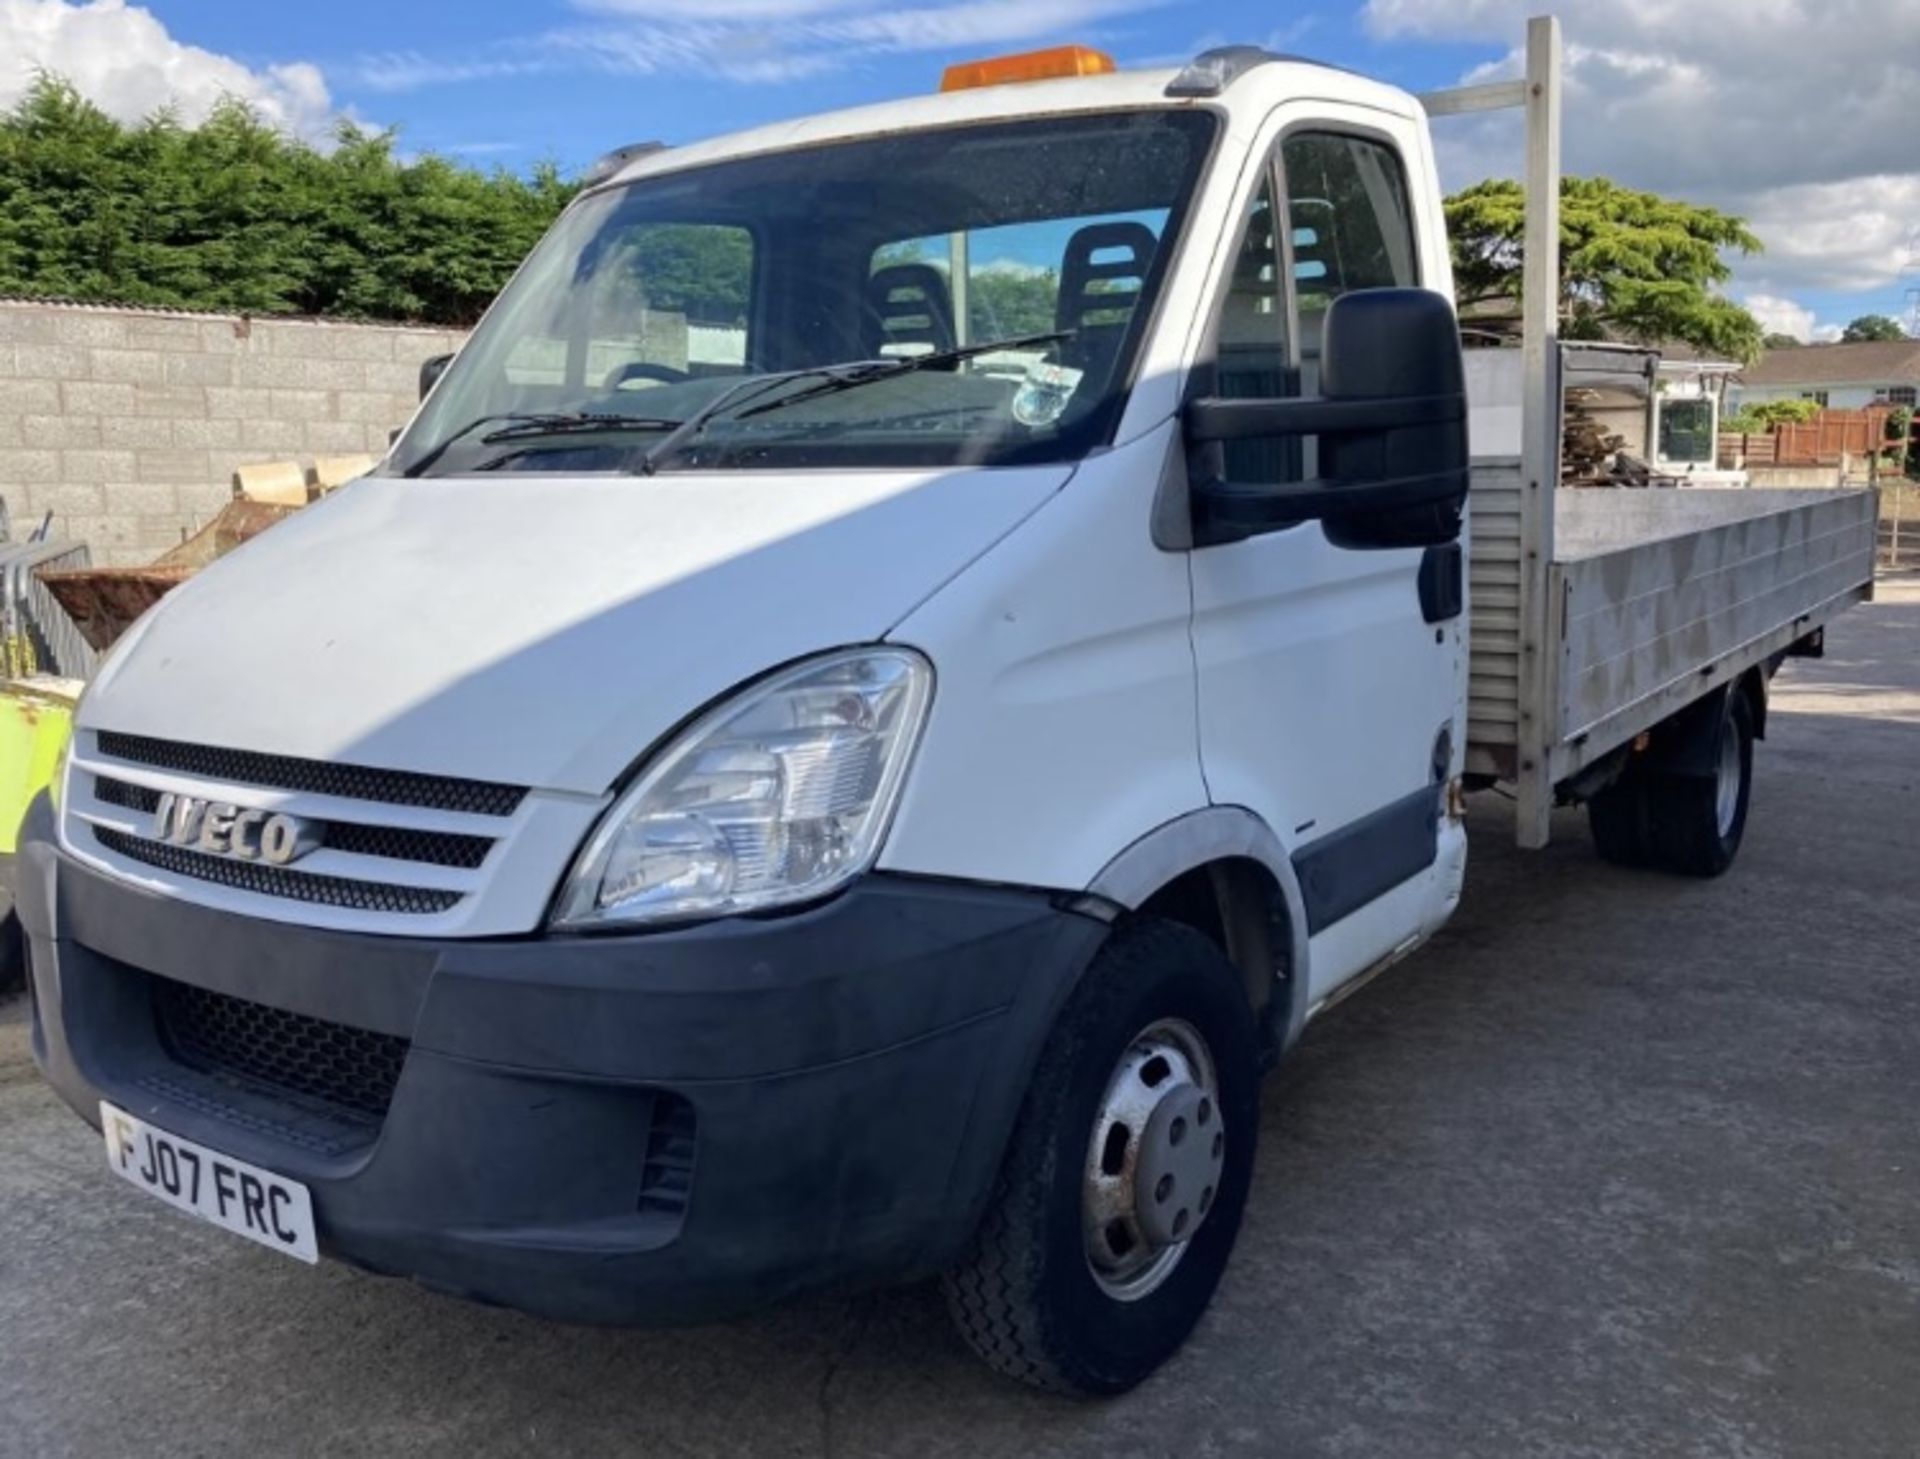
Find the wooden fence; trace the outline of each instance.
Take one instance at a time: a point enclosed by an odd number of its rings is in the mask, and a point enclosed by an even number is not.
[[[1719,454],[1722,464],[1767,465],[1839,465],[1843,456],[1862,458],[1895,444],[1886,440],[1886,424],[1892,409],[1886,406],[1874,406],[1861,410],[1824,409],[1811,421],[1803,423],[1780,423],[1768,434],[1722,433],[1719,438]]]

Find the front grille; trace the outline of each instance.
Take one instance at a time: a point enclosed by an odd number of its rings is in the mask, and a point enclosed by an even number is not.
[[[356,822],[332,821],[319,823],[321,842],[330,849],[367,856],[468,869],[480,867],[494,843],[490,837],[371,825]],[[99,801],[150,815],[157,809],[161,793],[152,788],[96,775],[94,790]]]
[[[320,840],[329,849],[373,857],[469,869],[479,868],[494,843],[490,838],[462,834],[416,830],[339,821],[326,823]]]
[[[157,809],[161,793],[153,788],[96,775],[94,785],[95,797],[103,802],[150,815]]]
[[[409,1050],[408,1039],[365,1030],[275,1008],[171,980],[153,978],[155,1014],[162,1037],[177,1060],[207,1074],[232,1076],[377,1118],[386,1114]]]
[[[526,794],[526,787],[394,770],[352,766],[246,751],[210,747],[103,730],[97,737],[99,753],[110,758],[220,781],[343,798],[499,817],[511,816]]]
[[[111,852],[176,874],[263,895],[349,909],[400,914],[427,915],[448,911],[462,900],[461,892],[363,881],[198,852],[95,825],[92,830],[99,843]]]

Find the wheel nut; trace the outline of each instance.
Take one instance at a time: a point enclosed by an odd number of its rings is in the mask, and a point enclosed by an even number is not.
[[[1174,1178],[1169,1174],[1161,1177],[1156,1186],[1155,1195],[1158,1202],[1163,1203],[1169,1199],[1174,1186]]]
[[[1186,1121],[1182,1118],[1175,1118],[1169,1128],[1168,1137],[1171,1145],[1178,1146],[1183,1142],[1187,1131]]]

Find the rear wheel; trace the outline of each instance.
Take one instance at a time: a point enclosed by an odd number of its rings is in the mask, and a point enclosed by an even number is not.
[[[985,1217],[969,1249],[944,1280],[949,1307],[963,1336],[979,1355],[1002,1373],[1047,1389],[1093,1395],[1120,1393],[1140,1382],[1179,1348],[1211,1300],[1234,1244],[1248,1191],[1258,1120],[1256,1025],[1234,969],[1212,943],[1191,929],[1150,918],[1122,928],[1110,939],[1061,1013],[1041,1057]]]
[[[1730,694],[1714,749],[1712,776],[1665,777],[1652,804],[1655,854],[1661,866],[1677,873],[1701,877],[1719,876],[1733,864],[1743,836],[1750,803],[1754,736],[1751,707],[1744,694]]]
[[[1718,876],[1731,866],[1738,852],[1750,808],[1754,730],[1753,707],[1744,693],[1728,694],[1710,752],[1711,774],[1682,774],[1638,764],[1588,803],[1590,827],[1598,850],[1607,861],[1702,877]]]

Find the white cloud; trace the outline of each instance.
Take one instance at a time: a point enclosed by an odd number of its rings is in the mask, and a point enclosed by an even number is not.
[[[80,4],[59,0],[0,0],[0,107],[10,107],[20,99],[40,70],[56,73],[71,81],[86,97],[118,120],[133,122],[165,106],[175,107],[184,123],[198,123],[227,95],[248,102],[268,121],[290,133],[311,137],[324,136],[337,116],[323,73],[314,65],[302,61],[253,69],[230,57],[177,41],[148,9],[114,0]]]
[[[1897,0],[1561,0],[1567,42],[1564,144],[1568,169],[1719,206],[1747,217],[1768,247],[1764,255],[1734,264],[1740,288],[1783,299],[1798,291],[1883,289],[1898,281],[1920,218],[1920,173],[1913,150],[1913,98],[1920,93],[1920,3]],[[1363,20],[1377,37],[1516,44],[1539,0],[1367,0]],[[1517,123],[1505,118],[1484,118],[1435,130],[1450,184],[1517,170],[1520,155]],[[1518,73],[1519,51],[1512,51],[1474,76]]]
[[[377,53],[361,57],[356,68],[359,82],[372,89],[384,91],[408,91],[430,86],[533,73],[551,67],[548,61],[522,58],[517,60],[476,58],[457,60],[424,55],[415,51]]]
[[[862,8],[863,0],[573,0],[573,8],[582,12],[618,16],[638,16],[653,20],[690,19],[712,22],[747,21],[785,21],[839,11]]]
[[[1920,245],[1920,172],[1849,178],[1843,181],[1798,184],[1756,192],[1741,200],[1741,207],[1767,246],[1766,254],[1755,260],[1748,274],[1801,287],[1813,285],[1849,292],[1885,286],[1900,277],[1903,269],[1920,263],[1914,252]]]
[[[503,156],[527,150],[527,143],[515,141],[474,141],[451,144],[436,149],[449,156],[482,158]]]
[[[359,65],[364,83],[391,91],[533,70],[586,67],[633,75],[679,72],[760,84],[790,81],[835,70],[878,55],[991,47],[1071,35],[1077,39],[1102,22],[1170,0],[944,0],[917,4],[888,0],[570,0],[584,20],[537,35],[516,38],[477,54],[447,58],[413,54],[368,56]]]
[[[1741,301],[1768,334],[1784,334],[1805,343],[1810,340],[1816,327],[1814,311],[1789,298],[1756,293],[1745,296]]]

